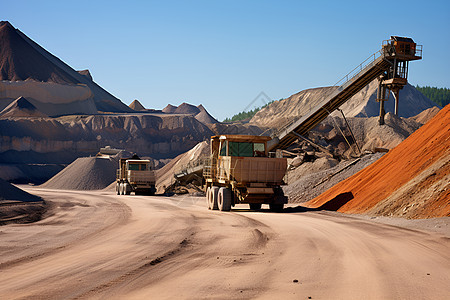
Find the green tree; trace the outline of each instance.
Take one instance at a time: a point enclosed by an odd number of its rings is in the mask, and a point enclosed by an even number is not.
[[[273,100],[268,103],[260,107],[254,108],[253,110],[240,112],[234,115],[230,118],[225,118],[223,122],[233,122],[240,121],[248,119],[251,119],[257,112],[266,107],[275,101],[276,100]],[[277,101],[280,101],[284,99],[281,99]]]
[[[440,106],[443,107],[450,103],[450,89],[448,88],[442,88],[426,86],[420,87],[422,86],[416,85],[416,89],[420,91],[421,93]]]

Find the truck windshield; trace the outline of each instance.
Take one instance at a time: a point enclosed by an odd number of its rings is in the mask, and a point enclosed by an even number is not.
[[[129,165],[128,169],[131,170],[142,171],[146,171],[147,169],[147,165],[145,164],[129,164]]]
[[[261,157],[265,156],[265,152],[264,143],[260,143],[238,142],[228,142],[229,150],[229,156],[248,157]]]

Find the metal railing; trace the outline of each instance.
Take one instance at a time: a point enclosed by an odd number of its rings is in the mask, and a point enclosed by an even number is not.
[[[423,58],[422,57],[423,45],[417,45],[416,43],[416,47],[415,56]]]
[[[365,68],[374,62],[383,54],[381,50],[375,52],[360,64],[348,73],[332,86],[337,87],[341,87],[350,81],[355,77],[359,75]]]
[[[189,161],[189,163],[182,165],[175,169],[174,174],[175,176],[179,176],[188,175],[190,170],[191,170],[198,167],[208,165],[210,158],[208,157],[201,157],[195,160]]]
[[[289,120],[278,129],[272,136],[273,137],[278,137],[282,132],[286,130],[299,119],[303,116],[300,116],[302,115],[295,117]]]

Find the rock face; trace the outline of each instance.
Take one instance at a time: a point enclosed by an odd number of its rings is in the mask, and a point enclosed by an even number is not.
[[[285,124],[292,120],[297,119],[304,115],[317,105],[328,95],[336,89],[335,87],[324,87],[322,88],[307,89],[282,100],[274,102],[259,111],[250,121],[251,124],[262,126],[276,127],[280,127],[280,124]],[[346,102],[341,108],[347,117],[374,117],[379,115],[379,104],[376,100],[377,88],[377,81],[375,80],[368,85]],[[412,86],[408,84],[400,91],[399,112],[399,116],[407,118],[414,116],[427,109],[437,105],[426,97]],[[394,100],[391,94],[389,100],[385,102],[385,108],[386,112],[394,112]],[[336,111],[331,115],[337,115]]]
[[[54,116],[72,114],[93,114],[99,111],[112,112],[131,112],[132,110],[116,98],[103,89],[94,82],[88,70],[78,72],[38,45],[19,30],[14,28],[9,22],[1,21],[0,26],[0,109],[3,109],[20,96],[24,97],[42,112],[47,115]]]
[[[167,115],[163,114],[151,115],[144,114],[138,116],[124,115],[69,116],[51,119],[0,119],[0,163],[69,163],[78,157],[95,155],[101,147],[109,146],[137,153],[141,156],[149,156],[155,158],[172,158],[179,154],[187,151],[201,141],[208,140],[213,133],[208,127],[189,115]]]

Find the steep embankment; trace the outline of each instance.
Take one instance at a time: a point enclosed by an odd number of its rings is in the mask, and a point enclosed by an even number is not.
[[[149,156],[155,158],[171,158],[189,150],[199,142],[210,138],[213,134],[207,126],[198,121],[191,115],[141,114],[137,115],[106,115],[84,116],[70,116],[53,119],[0,119],[0,162],[15,163],[69,163],[78,157],[94,155],[98,152],[100,148],[109,145],[114,148],[122,149],[137,153],[141,156]]]
[[[446,216],[450,216],[450,105],[447,105],[432,119],[378,161],[344,181],[340,183],[306,204],[310,207],[334,210],[347,213],[366,213],[378,215],[386,215],[401,216],[411,218],[424,218]]]

